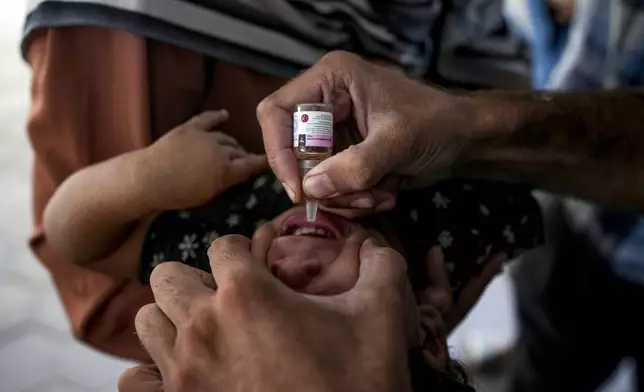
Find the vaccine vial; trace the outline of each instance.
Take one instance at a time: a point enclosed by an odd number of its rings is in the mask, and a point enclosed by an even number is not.
[[[325,159],[331,156],[333,152],[333,121],[332,106],[328,104],[314,103],[304,103],[296,106],[294,111],[293,126],[293,148],[300,165],[300,175],[302,179],[312,169]],[[316,200],[306,199],[306,207],[307,219],[310,223],[315,221],[319,204]]]

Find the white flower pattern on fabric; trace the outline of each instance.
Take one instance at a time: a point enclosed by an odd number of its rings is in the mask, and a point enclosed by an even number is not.
[[[196,258],[196,251],[199,247],[199,243],[197,241],[197,234],[189,234],[184,236],[183,241],[177,246],[181,252],[181,257],[183,261]]]
[[[515,247],[528,248],[540,244],[539,228],[540,216],[523,200],[530,200],[520,195],[516,198],[514,206],[509,205],[507,194],[486,189],[480,190],[475,182],[440,185],[417,195],[400,195],[403,201],[392,213],[394,227],[409,246],[418,247],[420,258],[428,245],[438,244],[443,251],[453,290],[457,290],[471,271],[478,271],[489,261],[490,255],[498,251],[514,255]],[[252,180],[231,193],[224,203],[218,203],[212,215],[203,216],[185,211],[168,211],[158,218],[150,229],[143,254],[145,266],[141,270],[141,282],[149,282],[149,275],[154,267],[168,260],[182,261],[187,265],[206,270],[210,268],[206,250],[220,235],[239,234],[250,236],[258,229],[293,205],[285,194],[282,184],[271,175],[263,175]],[[418,241],[408,234],[407,226],[411,230],[426,232]],[[426,235],[433,237],[435,241],[427,241]],[[491,220],[492,209],[495,213]]]
[[[503,235],[506,240],[509,244],[514,244],[516,240],[515,239],[515,235],[513,230],[510,226],[506,226],[503,232]]]
[[[449,205],[451,201],[440,193],[436,192],[432,200],[434,204],[437,209],[448,209]]]
[[[165,257],[163,253],[157,253],[153,255],[152,265],[151,263],[152,268],[154,268],[160,264],[164,261],[165,261]]]
[[[250,210],[254,208],[258,203],[258,200],[255,194],[251,194],[249,198],[245,204],[246,209]]]
[[[448,231],[442,231],[438,236],[437,240],[439,244],[442,248],[447,248],[451,247],[453,243],[453,239],[452,234]]]
[[[255,223],[255,228],[258,229],[265,224],[269,222],[268,221],[264,219],[261,219]]]
[[[275,193],[278,194],[282,193],[284,190],[283,186],[279,180],[275,180],[272,185],[272,188]]]
[[[253,189],[258,189],[266,185],[268,178],[265,176],[261,176],[254,182],[253,187]]]
[[[239,225],[240,223],[240,216],[237,214],[231,214],[226,220],[227,225],[232,228]]]
[[[208,232],[203,236],[202,241],[203,245],[207,247],[209,247],[219,236],[219,235],[215,230]]]
[[[477,258],[476,263],[477,264],[479,265],[486,261],[490,256],[491,251],[492,247],[493,246],[490,245],[486,246],[484,254]]]

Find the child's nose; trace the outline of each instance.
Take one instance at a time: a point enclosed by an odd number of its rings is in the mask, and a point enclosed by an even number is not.
[[[319,265],[308,264],[296,261],[271,266],[271,271],[277,278],[292,289],[297,290],[306,287],[320,273],[321,269]]]

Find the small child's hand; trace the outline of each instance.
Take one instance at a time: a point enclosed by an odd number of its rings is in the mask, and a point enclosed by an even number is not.
[[[155,210],[172,210],[196,207],[206,203],[232,186],[247,180],[267,170],[268,166],[265,155],[258,155],[247,152],[233,137],[212,129],[227,120],[229,113],[223,110],[204,112],[172,130],[142,152],[141,167],[139,171],[144,184],[143,191],[153,198],[152,205]]]

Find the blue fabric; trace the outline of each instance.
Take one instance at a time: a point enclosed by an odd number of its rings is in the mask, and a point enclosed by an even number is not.
[[[512,26],[516,26],[533,47],[533,80],[535,88],[558,90],[593,90],[607,88],[644,86],[644,0],[577,0],[575,13],[564,33],[557,35],[554,21],[547,10],[547,0],[506,0],[506,10],[512,2],[513,9],[529,13],[529,26],[522,26],[517,13],[505,12]],[[579,210],[570,209],[574,228],[579,234],[587,237],[610,264],[617,275],[632,282],[644,284],[644,219],[640,216],[610,211],[586,203],[582,218]]]
[[[552,71],[564,51],[568,36],[569,28],[566,26],[558,26],[550,17],[547,5],[544,0],[526,0],[529,13],[533,16],[532,33],[531,45],[533,54],[532,75],[533,86],[540,89],[546,88]]]

